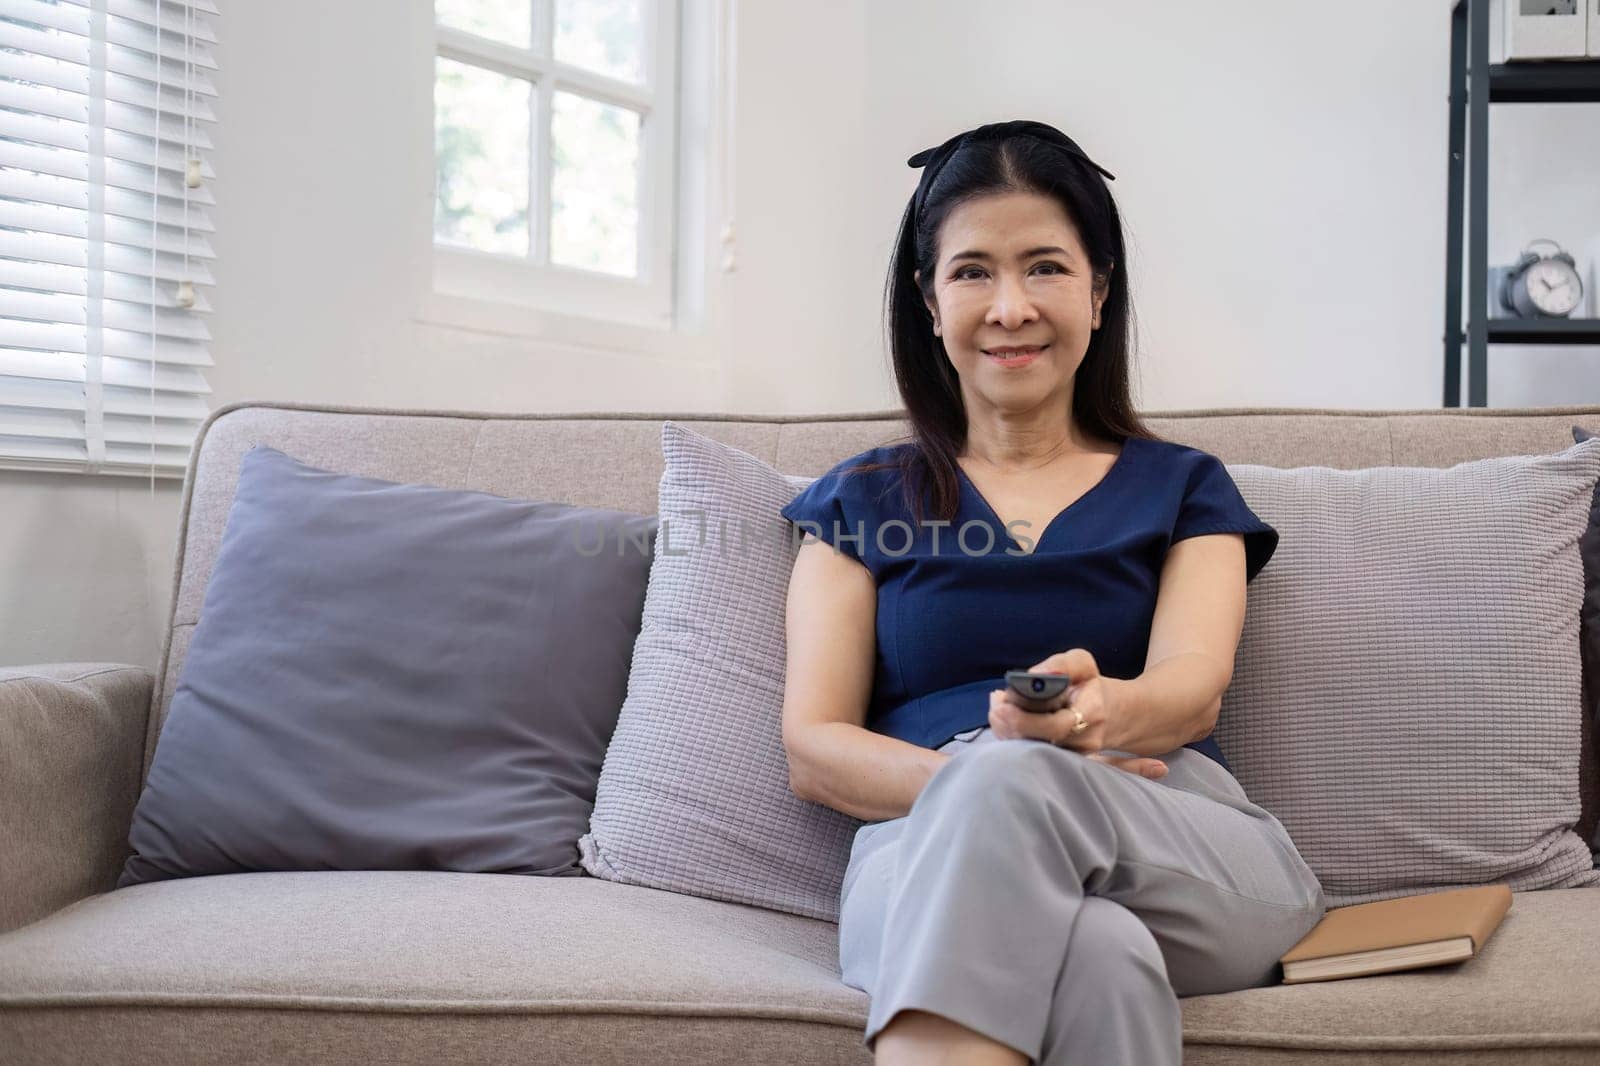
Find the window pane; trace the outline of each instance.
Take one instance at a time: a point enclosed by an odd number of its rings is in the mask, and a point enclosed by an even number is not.
[[[438,23],[522,48],[531,47],[532,0],[435,0],[434,10]]]
[[[554,56],[557,60],[613,77],[636,83],[643,82],[643,29],[639,0],[558,0],[555,24]]]
[[[436,138],[436,239],[484,250],[527,256],[529,248],[530,82],[444,58],[437,58],[435,96]]]
[[[633,111],[559,91],[552,94],[552,192],[551,259],[555,263],[628,276],[636,275],[640,114]]]

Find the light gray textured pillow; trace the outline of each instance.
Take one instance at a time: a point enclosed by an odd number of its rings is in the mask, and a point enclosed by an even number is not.
[[[1228,468],[1252,510],[1281,532],[1275,562],[1250,587],[1245,627],[1217,731],[1219,743],[1250,797],[1279,816],[1335,907],[1449,887],[1501,881],[1518,890],[1600,885],[1587,845],[1572,830],[1580,815],[1581,664],[1578,626],[1585,587],[1579,548],[1600,467],[1600,440],[1554,454],[1493,458],[1442,469],[1386,467],[1354,471],[1233,465]]]
[[[837,921],[839,893],[858,819],[793,795],[780,731],[785,669],[785,602],[796,549],[790,525],[779,511],[814,479],[786,476],[751,455],[667,421],[662,426],[664,466],[658,497],[658,535],[624,703],[604,761],[588,833],[579,839],[580,865],[596,877]]]

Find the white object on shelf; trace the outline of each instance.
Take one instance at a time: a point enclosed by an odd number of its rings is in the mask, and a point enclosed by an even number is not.
[[[1597,54],[1595,42],[1600,41],[1600,32],[1594,27],[1600,16],[1595,10],[1600,0],[1492,0],[1490,16],[1490,62],[1495,63],[1524,60],[1579,58]]]
[[[1600,58],[1600,0],[1585,0],[1587,7],[1587,56],[1594,58]]]

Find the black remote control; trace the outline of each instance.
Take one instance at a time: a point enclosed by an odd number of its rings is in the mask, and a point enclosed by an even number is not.
[[[1022,709],[1036,713],[1050,713],[1065,706],[1067,692],[1071,684],[1071,679],[1065,675],[1036,673],[1025,670],[1009,670],[1005,676],[1006,685]]]

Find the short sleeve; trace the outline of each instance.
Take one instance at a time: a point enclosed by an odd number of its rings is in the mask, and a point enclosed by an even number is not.
[[[1247,584],[1263,568],[1274,553],[1279,540],[1279,533],[1250,509],[1223,463],[1214,456],[1202,452],[1188,477],[1184,495],[1171,537],[1171,543],[1199,535],[1236,532],[1244,535],[1247,560]]]
[[[848,477],[835,468],[800,491],[779,513],[798,527],[866,565],[861,548],[865,542],[861,524],[863,520],[856,502],[858,494]]]

